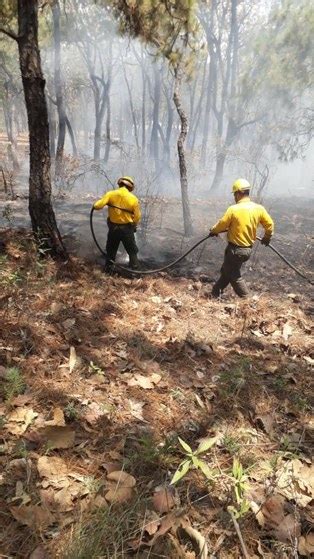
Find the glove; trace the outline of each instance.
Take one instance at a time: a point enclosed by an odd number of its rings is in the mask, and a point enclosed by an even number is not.
[[[133,226],[133,229],[134,233],[137,232],[137,226]]]
[[[261,240],[261,244],[267,246],[270,244],[270,238],[264,237]]]
[[[209,237],[216,237],[219,235],[215,233],[214,234],[211,230],[208,236]]]

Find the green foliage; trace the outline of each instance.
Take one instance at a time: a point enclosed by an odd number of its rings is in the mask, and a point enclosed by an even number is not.
[[[217,439],[216,437],[212,438],[204,439],[199,445],[195,452],[182,438],[178,437],[179,442],[183,449],[186,456],[186,459],[180,464],[173,477],[170,484],[175,484],[186,475],[189,470],[193,468],[201,471],[208,480],[211,480],[213,477],[213,472],[208,465],[203,459],[199,458],[199,455],[205,453],[216,443]]]
[[[242,517],[250,510],[250,505],[248,501],[245,497],[245,492],[247,488],[247,481],[248,477],[244,470],[242,465],[237,458],[234,458],[233,463],[231,474],[231,479],[233,483],[234,494],[235,502],[235,506],[232,505],[227,508],[237,519]]]
[[[314,86],[314,75],[312,69],[312,60],[314,48],[314,4],[309,0],[300,0],[296,2],[292,0],[283,0],[283,2],[276,4],[270,14],[268,25],[259,30],[259,33],[253,43],[252,56],[258,62],[249,69],[246,77],[249,78],[251,86],[256,92],[261,89],[268,95],[275,91],[283,100],[286,91],[289,97]],[[251,73],[254,72],[254,80]]]
[[[143,42],[153,45],[156,49],[156,54],[161,55],[167,58],[171,66],[176,67],[188,49],[191,53],[200,47],[197,43],[198,29],[198,21],[195,14],[197,4],[196,0],[145,0],[124,2],[123,0],[112,0],[115,15],[118,19],[121,33],[129,33],[131,36],[141,38]],[[185,63],[190,64],[190,59]],[[189,44],[187,39],[189,36]]]
[[[92,361],[90,361],[88,369],[89,374],[90,373],[92,373],[100,375],[104,375],[104,371],[97,365]]]
[[[14,286],[18,285],[23,279],[22,274],[18,271],[16,271],[8,274],[4,274],[2,273],[0,277],[0,284],[7,286],[13,285]]]
[[[21,394],[25,391],[26,385],[21,373],[19,369],[15,367],[12,367],[7,370],[5,381],[3,389],[5,398],[9,403],[12,398],[20,394]]]
[[[223,444],[226,450],[232,455],[238,453],[241,447],[241,443],[234,437],[230,435],[226,434],[223,439]]]
[[[241,389],[245,386],[246,382],[246,378],[247,374],[250,369],[250,364],[249,360],[245,359],[240,359],[232,368],[228,370],[224,370],[220,375],[220,381],[222,392],[227,396],[238,394]]]
[[[79,419],[80,413],[77,407],[74,402],[69,402],[64,409],[64,414],[66,418],[70,421],[75,421]]]
[[[70,541],[68,540],[62,554],[63,559],[99,559],[100,557],[104,559],[116,559],[125,557],[125,551],[129,546],[130,534],[135,537],[140,536],[140,528],[138,524],[138,518],[140,506],[139,502],[124,504],[122,508],[118,506],[114,507],[108,506],[102,509],[87,517],[81,517],[81,521],[71,533]]]

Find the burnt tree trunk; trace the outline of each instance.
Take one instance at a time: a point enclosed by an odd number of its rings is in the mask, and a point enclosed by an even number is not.
[[[45,81],[42,74],[40,53],[38,43],[38,0],[18,0],[18,42],[20,66],[28,120],[30,152],[29,201],[29,209],[33,231],[41,247],[48,249],[53,256],[66,258],[67,254],[58,229],[51,201],[51,163],[49,145],[49,129],[47,108],[45,96]]]
[[[181,99],[181,94],[182,72],[180,64],[175,68],[175,78],[173,98],[180,121],[181,128],[177,142],[177,146],[179,162],[181,193],[183,213],[184,231],[186,236],[191,236],[193,233],[193,229],[189,203],[187,171],[185,153],[185,145],[188,129],[188,122],[186,114],[182,106]]]

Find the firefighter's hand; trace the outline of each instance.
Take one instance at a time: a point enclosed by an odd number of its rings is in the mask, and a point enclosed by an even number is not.
[[[261,240],[261,244],[267,246],[269,246],[270,242],[270,238],[264,237]]]
[[[218,235],[219,234],[214,233],[211,231],[210,230],[208,237],[217,237]]]
[[[134,224],[133,229],[134,233],[137,232],[137,226],[135,225]]]

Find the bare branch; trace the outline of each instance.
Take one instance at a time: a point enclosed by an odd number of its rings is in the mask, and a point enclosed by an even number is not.
[[[19,40],[19,36],[11,30],[10,29],[6,29],[2,27],[0,27],[0,33],[2,33],[13,39],[18,42]]]

